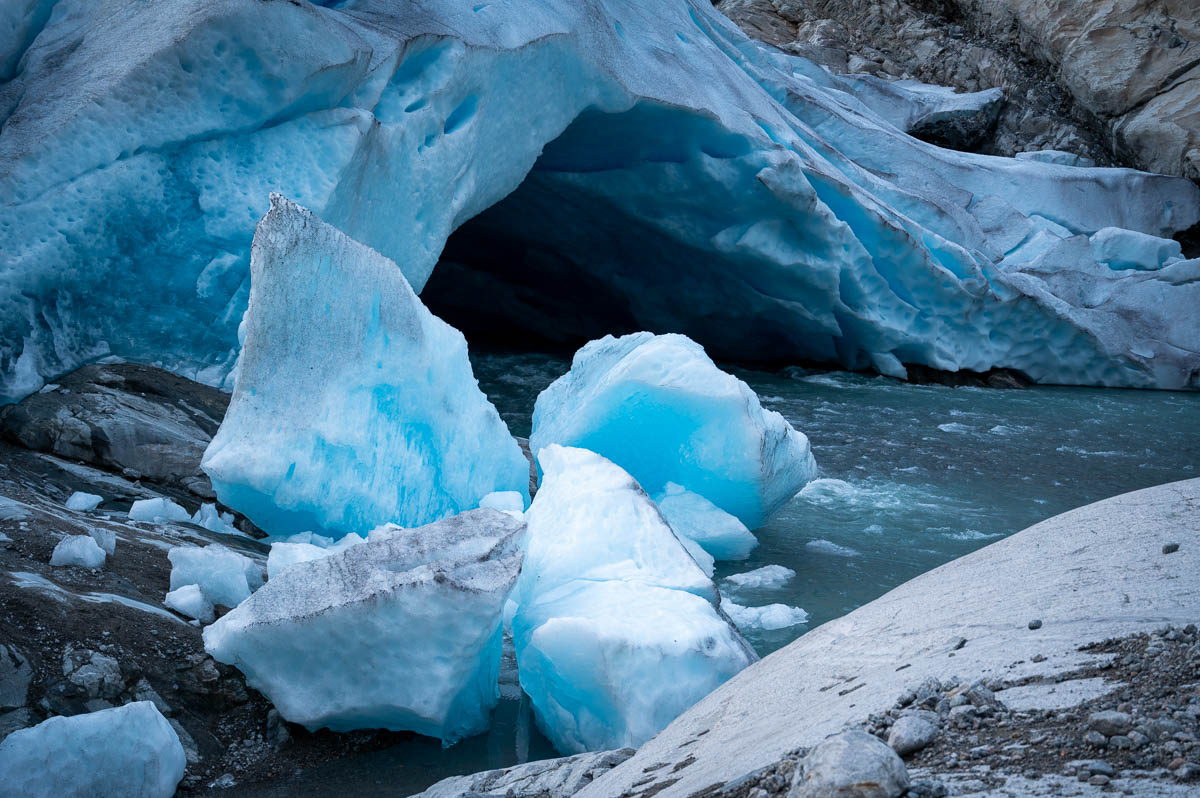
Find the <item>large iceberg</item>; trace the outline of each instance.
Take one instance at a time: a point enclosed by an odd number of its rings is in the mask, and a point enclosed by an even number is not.
[[[361,728],[410,730],[451,742],[484,731],[499,697],[502,609],[522,565],[518,545],[525,523],[503,512],[482,508],[349,547],[329,556],[295,564],[276,573],[264,587],[204,631],[205,648],[219,661],[239,667],[251,685],[263,692],[286,719],[313,729],[326,727],[339,731]]]
[[[682,335],[656,335],[644,332],[614,338],[610,336],[591,342],[576,353],[570,371],[551,384],[536,400],[529,446],[535,454],[550,443],[582,447],[603,455],[629,472],[646,491],[659,495],[671,482],[703,497],[753,530],[815,477],[816,467],[807,438],[776,412],[762,408],[756,395],[744,382],[718,369],[700,346]]]
[[[33,727],[12,732],[0,744],[0,796],[19,798],[171,798],[184,774],[186,763],[185,753],[176,733],[154,704],[148,701],[139,701],[122,706],[69,717],[53,717]]]
[[[519,447],[473,377],[463,335],[430,314],[394,263],[351,239],[293,203],[275,194],[254,238],[250,303],[244,322],[244,344],[239,363],[237,384],[227,413],[201,462],[221,500],[273,535],[315,531],[338,536],[351,532],[363,535],[384,522],[416,527],[477,506],[482,498],[495,490],[515,490],[527,497],[528,465]]]
[[[189,0],[148,5],[111,0],[18,3],[0,49],[0,398],[15,399],[86,360],[110,354],[162,363],[215,384],[228,378],[236,356],[238,324],[249,297],[248,245],[271,190],[285,193],[398,264],[418,292],[432,275],[473,316],[550,334],[596,337],[584,320],[603,311],[605,328],[684,331],[722,358],[820,361],[902,375],[907,362],[948,370],[1011,367],[1046,382],[1175,387],[1196,383],[1200,334],[1191,320],[1200,290],[1200,261],[1180,261],[1146,273],[1098,273],[1086,237],[1109,226],[1167,238],[1200,220],[1200,190],[1186,179],[950,152],[911,138],[904,130],[928,117],[995,101],[858,76],[842,76],[749,39],[705,0],[517,0],[513,2],[362,0],[330,4]],[[468,257],[438,261],[449,234],[476,216],[471,238],[456,249]],[[1046,241],[1067,243],[1073,251],[1043,258]],[[588,307],[569,301],[586,291]]]
[[[549,445],[538,454],[545,478],[526,516],[528,523],[525,565],[515,594],[518,605],[512,626],[521,686],[530,697],[539,725],[561,752],[568,753],[640,745],[690,706],[757,658],[718,606],[719,596],[715,587],[677,539],[651,499],[625,471],[599,455],[583,449]]]

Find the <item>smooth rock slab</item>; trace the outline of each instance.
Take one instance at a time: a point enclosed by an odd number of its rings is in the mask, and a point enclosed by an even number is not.
[[[909,779],[906,767],[896,752],[874,736],[858,730],[849,730],[829,737],[810,751],[798,766],[788,798],[897,798],[909,788]]]
[[[170,724],[149,701],[138,701],[124,706],[68,717],[53,717],[32,728],[15,731],[0,743],[0,796],[10,798],[171,798],[184,772],[186,764],[185,752]]]

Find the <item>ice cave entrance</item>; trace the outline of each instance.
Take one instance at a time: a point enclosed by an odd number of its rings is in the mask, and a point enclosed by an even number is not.
[[[619,114],[587,110],[547,147],[519,187],[503,200],[462,225],[449,238],[421,297],[430,309],[478,343],[528,349],[573,350],[591,338],[640,330],[686,333],[704,345],[713,356],[747,361],[799,360],[794,308],[785,313],[753,283],[779,264],[763,264],[760,275],[717,250],[688,242],[711,242],[739,219],[754,220],[754,199],[737,208],[735,198],[762,166],[750,140],[727,131],[718,121],[678,109],[643,103]],[[828,362],[834,359],[828,345],[807,351],[809,359]]]

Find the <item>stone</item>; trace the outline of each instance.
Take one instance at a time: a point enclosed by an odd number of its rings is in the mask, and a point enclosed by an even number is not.
[[[31,665],[23,654],[15,646],[0,644],[0,711],[24,707],[33,673]]]
[[[1162,550],[1163,555],[1174,553],[1178,551],[1181,546],[1177,543],[1168,543],[1163,545]]]
[[[828,737],[809,752],[797,767],[788,798],[899,798],[910,786],[907,769],[897,753],[877,738],[860,730],[848,730]]]
[[[230,397],[219,390],[155,368],[133,364],[89,364],[57,380],[58,390],[34,393],[18,403],[0,407],[0,436],[28,449],[122,473],[129,472],[135,478],[146,477],[175,488],[179,493],[195,493],[194,486],[209,483],[200,467],[201,457],[225,412]]]
[[[1107,743],[1107,738],[1102,734],[1093,730],[1085,733],[1083,737],[1084,742],[1094,746],[1105,746]]]
[[[1113,710],[1107,710],[1090,714],[1087,722],[1088,728],[1096,731],[1108,737],[1124,734],[1133,729],[1133,719],[1129,714]]]
[[[935,740],[940,730],[939,717],[934,713],[918,711],[903,714],[892,726],[886,742],[901,756],[907,756],[926,747]]]
[[[1029,621],[1028,626],[1029,630],[1036,630],[1042,628],[1042,621],[1039,619],[1034,619]]]

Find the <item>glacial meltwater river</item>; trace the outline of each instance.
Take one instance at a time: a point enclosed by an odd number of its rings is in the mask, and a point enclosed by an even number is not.
[[[1042,387],[1018,390],[909,385],[882,377],[798,370],[770,373],[729,368],[757,392],[765,406],[778,411],[809,437],[821,475],[756,534],[760,542],[748,561],[717,563],[716,579],[773,563],[797,572],[783,588],[740,592],[733,596],[740,605],[755,606],[778,602],[804,608],[810,615],[807,625],[746,635],[763,656],[818,625],[846,613],[915,576],[1058,513],[1120,493],[1200,475],[1200,394],[1102,389]],[[292,779],[233,791],[246,796],[407,795],[445,777],[556,755],[533,725],[514,685],[507,686],[490,733],[446,749],[424,738],[313,768]],[[515,435],[528,436],[536,394],[570,366],[563,357],[531,354],[475,354],[475,375]]]

